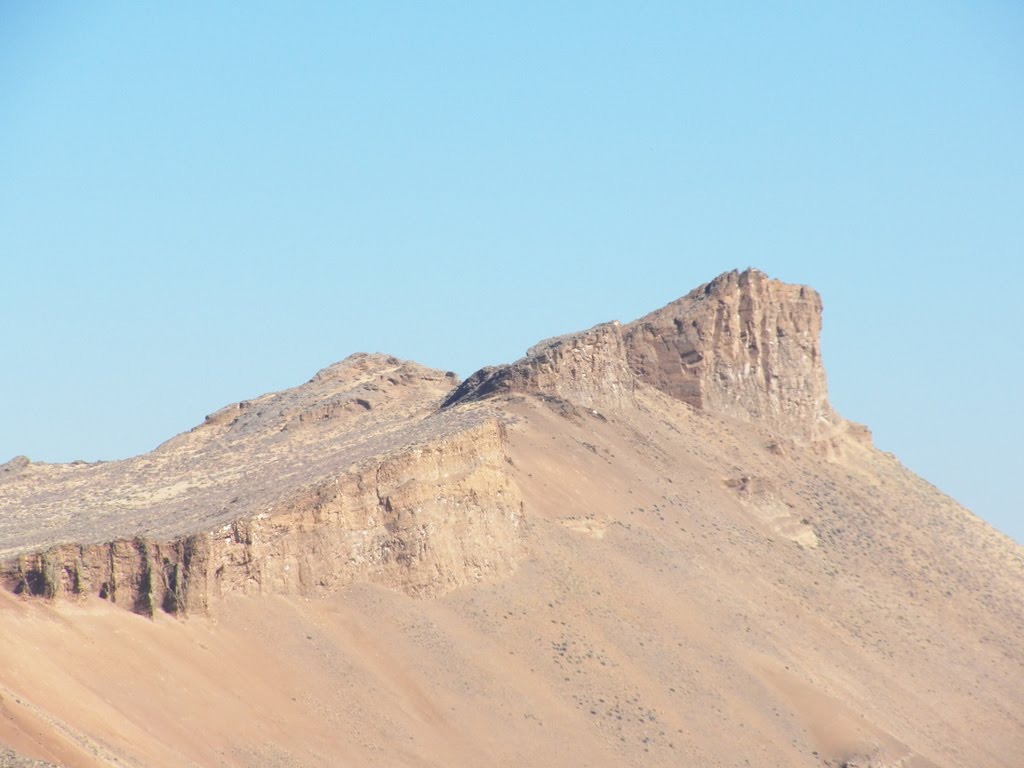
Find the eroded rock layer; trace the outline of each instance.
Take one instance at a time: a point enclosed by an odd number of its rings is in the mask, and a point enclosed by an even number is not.
[[[822,302],[817,292],[808,287],[781,283],[756,270],[726,273],[678,300],[630,324],[624,333],[629,366],[641,380],[694,407],[733,417],[756,420],[786,432],[809,434],[838,420],[828,402],[826,380],[820,349]]]
[[[786,443],[810,441],[835,455],[850,437],[868,443],[867,431],[840,420],[829,405],[819,343],[822,304],[817,292],[751,271],[726,273],[669,305],[625,326],[615,322],[538,343],[518,362],[480,370],[460,385],[455,376],[383,355],[355,355],[322,371],[303,386],[230,405],[146,455],[120,462],[40,466],[20,456],[0,469],[0,580],[13,592],[50,597],[93,594],[140,613],[204,611],[225,592],[319,595],[358,580],[375,582],[415,595],[437,594],[459,585],[514,571],[521,546],[522,511],[518,487],[509,477],[500,399],[504,396],[537,396],[562,408],[625,414],[638,408],[638,392],[649,388],[710,414],[749,421],[774,435],[773,450],[784,452]],[[774,501],[760,500],[764,515],[784,516]],[[792,536],[812,537],[794,527]]]
[[[416,595],[430,595],[464,584],[512,571],[521,543],[521,499],[508,471],[502,426],[494,420],[442,440],[415,447],[312,488],[268,513],[232,520],[215,529],[160,542],[144,536],[91,545],[65,544],[14,558],[0,569],[5,586],[15,592],[52,598],[93,594],[139,613],[205,611],[212,600],[226,592],[314,595],[332,591],[356,580],[376,582]]]
[[[540,342],[529,350],[524,358],[512,364],[485,368],[472,375],[446,399],[445,406],[482,399],[490,396],[520,393],[542,394],[563,399],[576,405],[618,409],[635,405],[634,397],[635,379],[628,365],[621,327],[617,321],[599,325],[589,330]]]
[[[822,303],[819,294],[807,286],[789,285],[752,270],[726,273],[665,307],[624,326],[616,322],[601,324],[587,331],[541,342],[516,363],[482,369],[465,381],[446,401],[446,405],[514,392],[543,393],[589,407],[620,409],[635,405],[634,389],[645,384],[702,411],[756,422],[789,438],[823,439],[845,424],[830,407],[820,349]]]
[[[221,409],[193,431],[170,440],[151,454],[122,462],[42,466],[20,459],[0,479],[0,495],[6,514],[0,521],[7,536],[0,538],[0,583],[16,593],[54,598],[96,595],[141,614],[205,611],[223,593],[320,595],[357,580],[372,581],[415,595],[432,595],[465,583],[512,572],[521,542],[521,500],[509,476],[503,424],[483,407],[436,414],[437,403],[457,380],[445,374],[383,356],[360,355],[325,370],[304,386]]]
[[[814,292],[748,272],[727,274],[630,325],[612,323],[540,343],[514,364],[482,370],[468,380],[382,355],[354,355],[297,387],[230,405],[146,455],[118,462],[45,465],[20,457],[0,467],[0,638],[0,746],[0,763],[145,768],[215,765],[236,768],[311,768],[325,765],[594,767],[720,765],[1017,768],[1024,763],[1024,550],[870,444],[866,429],[841,420],[828,405],[818,343],[820,301]]]

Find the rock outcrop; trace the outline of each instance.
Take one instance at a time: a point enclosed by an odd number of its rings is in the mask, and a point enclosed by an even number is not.
[[[587,407],[615,409],[634,405],[634,377],[628,367],[621,326],[617,321],[599,325],[589,330],[543,341],[532,347],[523,358],[513,364],[484,368],[472,375],[447,398],[444,407],[497,395],[519,393],[541,393]]]
[[[635,387],[648,385],[699,410],[758,423],[787,437],[800,440],[827,438],[846,423],[830,407],[820,349],[822,301],[815,290],[774,280],[756,269],[728,272],[674,302],[627,325],[612,322],[536,345],[521,359],[512,364],[486,368],[472,375],[446,400],[446,406],[502,394],[529,392],[562,398],[574,404],[601,409],[619,409],[635,406]],[[856,429],[858,439],[868,440],[864,428]]]
[[[13,592],[50,598],[95,595],[142,614],[204,612],[223,593],[320,595],[357,580],[374,582],[415,595],[433,595],[467,583],[512,572],[521,547],[521,500],[509,472],[503,424],[483,407],[435,414],[441,398],[458,382],[453,376],[381,355],[358,355],[322,371],[304,386],[223,408],[198,427],[165,443],[151,454],[120,462],[67,465],[10,462],[0,480],[0,583]]]
[[[151,615],[160,610],[173,614],[206,611],[214,599],[226,593],[315,595],[330,592],[356,580],[380,583],[416,595],[433,595],[464,584],[512,572],[521,546],[522,501],[508,473],[503,427],[493,420],[447,438],[408,449],[320,484],[268,513],[231,520],[215,528],[162,542],[142,535],[95,545],[65,544],[18,556],[0,567],[0,579],[10,591],[49,598],[95,595],[135,612]]]
[[[650,386],[694,408],[756,422],[790,440],[820,440],[831,448],[845,424],[829,406],[819,344],[822,303],[814,290],[775,281],[755,270],[726,273],[669,305],[625,326],[615,321],[539,343],[516,363],[483,369],[466,380],[382,355],[356,355],[319,373],[305,385],[232,405],[210,415],[202,425],[133,460],[93,465],[44,465],[19,457],[0,468],[0,581],[16,592],[49,597],[94,594],[140,613],[199,611],[225,592],[317,594],[360,579],[377,582],[416,595],[436,594],[465,583],[513,571],[521,544],[522,504],[509,472],[500,417],[485,401],[503,395],[533,395],[609,414],[637,408],[637,390]]]
[[[809,287],[785,284],[752,269],[722,275],[678,300],[630,324],[624,332],[629,366],[639,379],[696,408],[728,416],[759,421],[777,430],[808,436],[839,422],[828,401],[826,381],[820,349],[822,303],[819,294]]]
[[[418,766],[714,765],[827,766],[1024,766],[1024,550],[866,441],[867,431],[844,423],[828,406],[817,338],[820,303],[815,293],[750,272],[730,273],[633,324],[610,323],[539,344],[514,364],[483,370],[460,385],[456,376],[383,355],[354,355],[293,388],[231,404],[147,454],[122,461],[52,465],[20,458],[0,466],[0,745],[0,763],[146,768],[359,765]]]

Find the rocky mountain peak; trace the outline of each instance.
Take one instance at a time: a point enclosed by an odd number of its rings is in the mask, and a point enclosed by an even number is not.
[[[593,412],[639,418],[653,390],[711,414],[750,421],[791,440],[822,443],[846,425],[829,407],[819,345],[822,304],[817,292],[751,270],[727,272],[670,304],[625,326],[616,321],[540,342],[514,363],[480,370],[460,385],[456,376],[382,354],[356,354],[322,370],[303,385],[226,406],[145,456],[95,465],[34,465],[21,458],[0,466],[0,507],[20,511],[0,518],[0,582],[31,594],[96,592],[149,613],[164,604],[171,613],[203,605],[232,579],[288,591],[317,590],[316,584],[370,574],[414,592],[441,589],[405,564],[409,548],[422,545],[429,531],[418,520],[450,514],[446,504],[475,509],[467,500],[500,491],[501,498],[486,502],[498,518],[484,517],[499,547],[488,549],[486,566],[458,555],[450,564],[451,584],[465,583],[475,573],[504,571],[518,543],[518,502],[508,477],[500,408],[451,406],[507,395],[528,395]],[[352,537],[384,524],[357,567],[323,571],[321,559],[303,565],[284,550],[306,535],[305,526],[279,523],[283,515],[322,517],[337,497],[337,483],[352,487],[335,511],[353,524]],[[188,568],[192,585],[154,589],[194,559],[199,546],[210,567]],[[253,536],[264,550],[259,573],[226,565],[247,557]],[[463,483],[466,461],[483,473],[469,485]],[[73,499],[78,515],[66,516],[67,499]],[[23,514],[30,514],[40,524],[26,527]]]
[[[826,379],[820,349],[822,302],[818,293],[809,287],[784,283],[754,269],[725,273],[676,301],[631,323],[624,331],[629,367],[639,379],[694,407],[729,416],[763,421],[772,428],[806,437],[838,420],[828,401]]]
[[[64,765],[176,766],[469,765],[733,765],[744,754],[770,766],[1023,766],[1024,551],[881,451],[830,410],[818,342],[822,303],[816,292],[750,271],[727,273],[632,324],[611,323],[538,343],[516,363],[482,370],[460,385],[455,375],[382,354],[357,354],[324,369],[301,385],[233,403],[144,456],[98,463],[49,464],[20,457],[0,466],[0,764],[26,766],[8,747]]]
[[[540,342],[513,364],[482,369],[466,380],[446,401],[446,405],[511,392],[531,392],[558,397],[590,408],[621,408],[635,406],[635,387],[648,385],[695,408],[746,420],[758,420],[771,429],[796,437],[814,437],[840,422],[828,403],[826,381],[820,350],[822,299],[812,288],[780,282],[755,269],[727,272],[668,305],[624,326],[617,322],[604,323],[586,331]]]

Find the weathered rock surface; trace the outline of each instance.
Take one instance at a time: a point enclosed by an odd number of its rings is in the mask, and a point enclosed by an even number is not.
[[[324,370],[303,386],[228,406],[146,455],[120,462],[64,465],[33,464],[21,456],[0,467],[0,581],[18,593],[51,597],[96,594],[139,613],[203,611],[224,592],[316,594],[358,580],[376,581],[413,594],[434,594],[467,582],[510,572],[515,568],[521,527],[518,491],[508,477],[501,421],[482,401],[499,396],[530,394],[597,411],[621,412],[637,408],[637,388],[651,387],[698,410],[754,422],[788,440],[817,440],[834,454],[847,436],[866,441],[865,429],[844,423],[829,406],[819,344],[822,304],[817,292],[751,271],[726,273],[669,305],[625,326],[615,321],[536,344],[519,362],[480,370],[460,385],[453,376],[381,355],[356,355]],[[790,533],[809,543],[813,535],[796,527]]]
[[[672,303],[630,324],[624,332],[630,368],[645,382],[693,407],[728,416],[754,420],[788,434],[814,434],[839,422],[828,401],[826,379],[820,349],[822,303],[819,294],[809,287],[785,284],[754,270],[726,273]]]
[[[298,387],[228,406],[143,457],[96,464],[49,465],[20,458],[0,466],[0,654],[0,745],[0,759],[97,768],[393,766],[601,766],[756,765],[802,768],[856,764],[916,768],[1024,765],[1024,550],[870,444],[868,430],[840,419],[828,404],[818,342],[821,302],[813,291],[750,272],[728,274],[632,324],[609,323],[538,344],[517,362],[480,371],[461,385],[454,376],[382,355],[354,355]]]
[[[472,375],[446,399],[445,407],[491,396],[519,393],[543,394],[586,407],[618,409],[635,405],[634,395],[635,379],[628,366],[621,328],[619,322],[609,322],[582,332],[546,340],[532,347],[522,359],[512,364],[485,368]]]
[[[445,406],[513,392],[541,393],[587,407],[617,409],[635,406],[635,387],[649,385],[698,410],[754,422],[791,440],[825,440],[842,431],[860,442],[871,441],[865,426],[845,423],[830,406],[820,348],[822,301],[813,289],[774,280],[756,269],[728,272],[674,302],[625,326],[615,321],[543,342],[530,349],[525,357],[511,364],[486,368],[470,376],[446,401]]]
[[[458,585],[512,572],[520,544],[521,500],[508,475],[502,427],[493,420],[444,440],[415,447],[312,488],[267,513],[231,520],[215,529],[162,542],[142,535],[101,544],[66,544],[16,558],[0,572],[8,590],[51,598],[94,594],[138,613],[206,611],[213,599],[225,593],[321,595],[357,580],[381,583],[413,594],[432,595]]]
[[[122,462],[78,466],[22,465],[17,476],[0,485],[4,558],[0,567],[0,582],[15,593],[51,597],[97,595],[138,613],[204,611],[223,593],[320,595],[356,580],[374,581],[414,594],[431,595],[468,582],[511,572],[521,543],[521,501],[509,477],[503,425],[481,408],[433,414],[439,399],[455,382],[443,374],[381,356],[358,356],[324,371],[305,386],[222,409],[190,433],[174,438],[151,454]]]

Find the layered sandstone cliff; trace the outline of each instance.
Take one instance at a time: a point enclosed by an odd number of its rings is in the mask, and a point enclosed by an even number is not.
[[[694,407],[724,415],[759,421],[782,431],[807,434],[839,420],[828,402],[826,380],[820,349],[822,302],[817,292],[805,286],[784,284],[754,269],[722,275],[667,306],[633,322],[624,332],[629,366],[641,380]]]
[[[512,572],[518,555],[522,512],[518,490],[509,478],[502,426],[493,420],[444,439],[413,447],[310,488],[269,512],[230,520],[214,528],[164,541],[143,535],[97,544],[64,544],[13,558],[0,571],[6,587],[15,592],[50,598],[93,594],[139,613],[206,611],[212,600],[226,593],[315,595],[330,592],[357,580],[380,583],[416,595],[432,595],[463,584]]]
[[[513,364],[484,368],[472,375],[445,400],[445,407],[498,395],[521,393],[542,394],[563,399],[576,405],[605,408],[622,408],[634,405],[635,378],[629,368],[621,326],[618,322],[609,322],[582,332],[546,340],[532,347],[522,359]]]
[[[480,371],[467,380],[381,355],[356,355],[324,370],[303,385],[228,406],[144,456],[117,462],[47,466],[19,458],[0,466],[0,615],[0,745],[52,764],[176,768],[183,765],[295,768],[343,764],[405,766],[723,765],[1014,768],[1024,763],[1024,551],[852,431],[829,407],[818,339],[821,305],[816,293],[750,272],[727,274],[632,324],[613,323],[539,343],[517,362]],[[193,615],[190,621],[163,621],[160,613]]]
[[[59,467],[23,463],[0,486],[8,555],[0,564],[0,581],[10,591],[53,598],[93,594],[139,613],[204,611],[224,593],[321,595],[357,580],[376,582],[415,595],[429,595],[484,578],[507,574],[514,568],[521,543],[521,499],[508,471],[504,426],[482,408],[434,415],[440,394],[450,387],[451,377],[383,356],[360,356],[325,371],[304,387],[224,409],[191,433],[177,437],[146,457],[106,464]]]
[[[837,429],[852,431],[857,439],[867,439],[865,429],[842,421],[829,404],[820,344],[822,301],[812,288],[775,281],[756,269],[728,272],[674,302],[627,325],[614,322],[538,344],[516,363],[482,369],[466,380],[446,401],[447,405],[515,392],[546,393],[586,407],[618,409],[634,406],[636,386],[650,386],[694,408],[719,415],[754,422],[789,439],[814,440],[830,437]]]
[[[428,595],[514,570],[521,547],[522,511],[518,488],[509,473],[501,411],[487,404],[496,397],[526,394],[602,412],[624,412],[637,408],[637,391],[651,387],[698,410],[752,422],[789,440],[824,440],[845,424],[829,406],[820,350],[821,299],[813,290],[772,280],[756,270],[727,273],[661,309],[625,326],[615,321],[539,343],[516,363],[483,369],[466,380],[382,355],[356,355],[321,372],[305,385],[229,406],[149,454],[121,462],[41,466],[20,458],[3,466],[0,482],[0,580],[10,591],[49,597],[95,594],[139,613],[202,611],[226,592],[319,594],[355,581],[373,581],[411,594]]]

